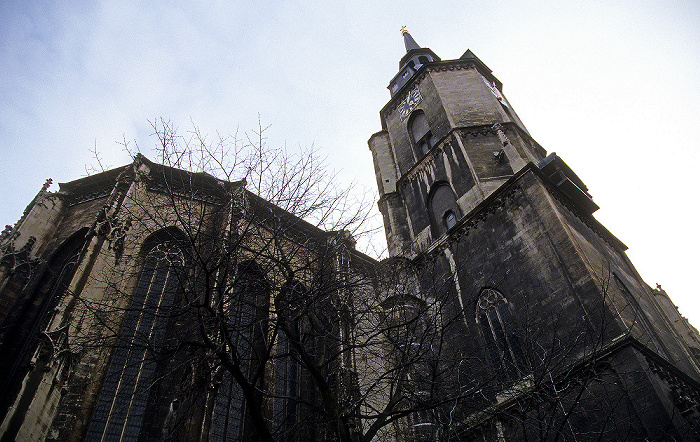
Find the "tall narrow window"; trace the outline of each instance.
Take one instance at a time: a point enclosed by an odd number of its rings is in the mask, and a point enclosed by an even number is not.
[[[428,120],[423,111],[419,110],[413,113],[408,123],[408,127],[415,147],[416,155],[421,158],[430,151],[434,144],[434,139],[429,126]]]
[[[278,334],[275,352],[275,360],[273,425],[276,436],[280,440],[296,440],[299,434],[297,424],[300,412],[299,408],[301,368],[298,362],[298,354],[291,341],[299,343],[304,342],[308,345],[313,345],[313,340],[306,339],[311,331],[309,317],[309,295],[305,287],[299,281],[293,281],[285,285],[275,300],[275,304],[278,323]],[[309,347],[308,351],[313,354],[314,349]]]
[[[265,336],[269,314],[269,284],[263,273],[255,263],[251,261],[240,264],[235,282],[225,300],[228,318],[225,337],[227,349],[236,360],[240,361],[242,373],[249,381],[262,386],[263,375],[258,377],[261,360],[259,356],[265,349]],[[210,441],[234,441],[252,438],[252,424],[246,415],[243,391],[229,371],[223,371],[214,406],[210,436]]]
[[[161,346],[168,317],[168,312],[173,303],[175,294],[181,286],[184,267],[184,258],[180,249],[173,243],[162,243],[157,245],[148,253],[115,350],[86,435],[86,440],[110,441],[115,440],[138,440],[151,387],[154,381],[156,362],[155,355]]]
[[[487,350],[495,369],[501,378],[510,381],[518,380],[526,371],[525,357],[521,340],[511,315],[507,301],[499,291],[492,289],[486,289],[482,291],[477,304],[477,322],[480,326],[486,343]]]
[[[280,440],[292,440],[294,435],[293,430],[296,424],[297,418],[297,410],[299,390],[299,367],[296,358],[296,352],[286,335],[280,331],[276,346],[274,370],[274,391],[275,393],[273,415],[273,430]]]
[[[217,391],[211,425],[210,438],[211,441],[235,441],[240,440],[243,420],[243,406],[244,400],[242,391],[232,378],[230,373],[224,372]]]

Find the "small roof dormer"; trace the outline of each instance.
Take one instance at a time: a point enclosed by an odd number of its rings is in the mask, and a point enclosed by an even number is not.
[[[401,30],[403,36],[405,47],[407,52],[401,59],[399,63],[399,72],[391,81],[388,87],[392,97],[407,83],[412,79],[417,71],[424,65],[431,62],[440,61],[440,59],[430,48],[423,48],[419,46],[404,26]]]

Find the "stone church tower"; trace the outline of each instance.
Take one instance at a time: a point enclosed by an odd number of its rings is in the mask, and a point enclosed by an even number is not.
[[[0,232],[0,441],[127,440],[443,441],[564,440],[700,440],[700,337],[662,289],[647,286],[625,254],[626,247],[592,216],[598,208],[583,182],[558,155],[549,154],[533,139],[502,92],[502,84],[471,50],[455,60],[443,60],[404,32],[406,51],[389,86],[391,98],[380,112],[381,128],[370,140],[390,256],[381,263],[355,250],[353,236],[344,228],[328,231],[312,224],[284,198],[270,202],[246,187],[246,181],[227,181],[206,173],[155,163],[138,154],[130,164],[59,185],[52,193],[47,182],[15,225]]]
[[[625,254],[626,247],[591,215],[598,209],[584,183],[558,155],[548,153],[532,138],[503,93],[502,84],[476,55],[468,50],[457,60],[441,60],[431,49],[420,47],[407,31],[402,32],[407,53],[400,60],[398,74],[389,82],[390,99],[380,112],[382,130],[370,137],[369,144],[373,157],[390,259],[409,261],[421,285],[415,298],[436,300],[447,307],[433,320],[445,331],[450,355],[442,354],[446,390],[466,392],[449,409],[408,417],[405,436],[420,439],[447,432],[472,440],[572,439],[698,439],[698,384],[700,369],[698,333],[678,312],[664,291],[647,286]]]

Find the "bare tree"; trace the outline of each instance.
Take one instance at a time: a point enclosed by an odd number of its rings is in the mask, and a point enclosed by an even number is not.
[[[586,315],[551,318],[540,311],[547,289],[525,272],[518,276],[513,264],[491,265],[491,275],[477,274],[477,261],[462,260],[465,269],[447,265],[441,255],[474,253],[475,248],[467,234],[446,252],[439,248],[411,258],[392,258],[379,262],[355,250],[355,239],[369,232],[366,200],[339,186],[312,149],[296,152],[267,147],[262,124],[252,135],[207,137],[196,127],[181,136],[167,120],[152,123],[158,146],[154,163],[125,141],[134,163],[70,183],[56,195],[76,207],[68,226],[93,218],[89,229],[80,230],[55,251],[48,266],[57,276],[43,278],[37,290],[49,292],[36,319],[45,331],[13,408],[28,416],[41,402],[29,400],[45,385],[56,385],[61,392],[51,409],[58,410],[45,431],[58,439],[139,437],[146,440],[408,440],[589,439],[631,439],[644,436],[643,426],[632,412],[635,376],[646,376],[636,361],[643,355],[681,397],[694,382],[678,370],[664,369],[663,356],[672,359],[674,349],[665,348],[648,317],[616,273],[604,268],[583,290],[575,311]],[[8,417],[3,430],[7,439],[23,434],[21,418]],[[512,297],[500,287],[533,287]],[[476,282],[464,284],[465,274]],[[682,413],[696,413],[690,405]]]
[[[63,438],[99,438],[136,431],[146,438],[298,440],[308,439],[369,440],[394,435],[394,424],[449,402],[436,386],[426,390],[423,385],[437,385],[439,352],[444,333],[427,318],[440,315],[441,300],[419,296],[416,278],[392,260],[384,266],[355,250],[356,238],[367,233],[367,202],[348,189],[340,188],[312,149],[293,153],[267,147],[262,126],[250,137],[218,137],[212,142],[195,127],[182,137],[169,122],[161,120],[152,124],[158,140],[157,162],[151,162],[132,148],[134,164],[86,178],[62,191],[80,196],[95,186],[112,186],[86,236],[68,291],[48,319],[43,357],[66,360],[60,368],[46,370],[46,377],[59,378],[65,392],[51,431]]]

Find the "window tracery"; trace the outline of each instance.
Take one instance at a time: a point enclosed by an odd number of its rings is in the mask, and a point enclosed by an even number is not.
[[[510,381],[516,380],[523,376],[526,371],[526,362],[521,339],[509,309],[508,302],[502,294],[494,289],[484,289],[477,302],[477,312],[476,319],[486,343],[487,351],[495,370],[499,373],[500,377]]]
[[[158,244],[148,253],[133,297],[129,308],[100,393],[85,440],[136,440],[139,435],[143,422],[151,386],[153,382],[157,363],[155,355],[163,343],[165,326],[168,318],[167,312],[172,306],[176,292],[180,289],[184,268],[184,254],[174,242],[164,242]]]
[[[269,312],[269,299],[270,287],[265,275],[255,262],[247,261],[238,265],[238,273],[234,282],[225,297],[225,308],[229,321],[226,328],[226,345],[229,352],[235,353],[235,359],[240,361],[242,374],[252,381],[261,361],[258,356],[265,348],[265,337]],[[249,419],[246,415],[243,391],[230,372],[222,370],[220,383],[216,395],[210,432],[210,441],[242,440],[248,437]]]

